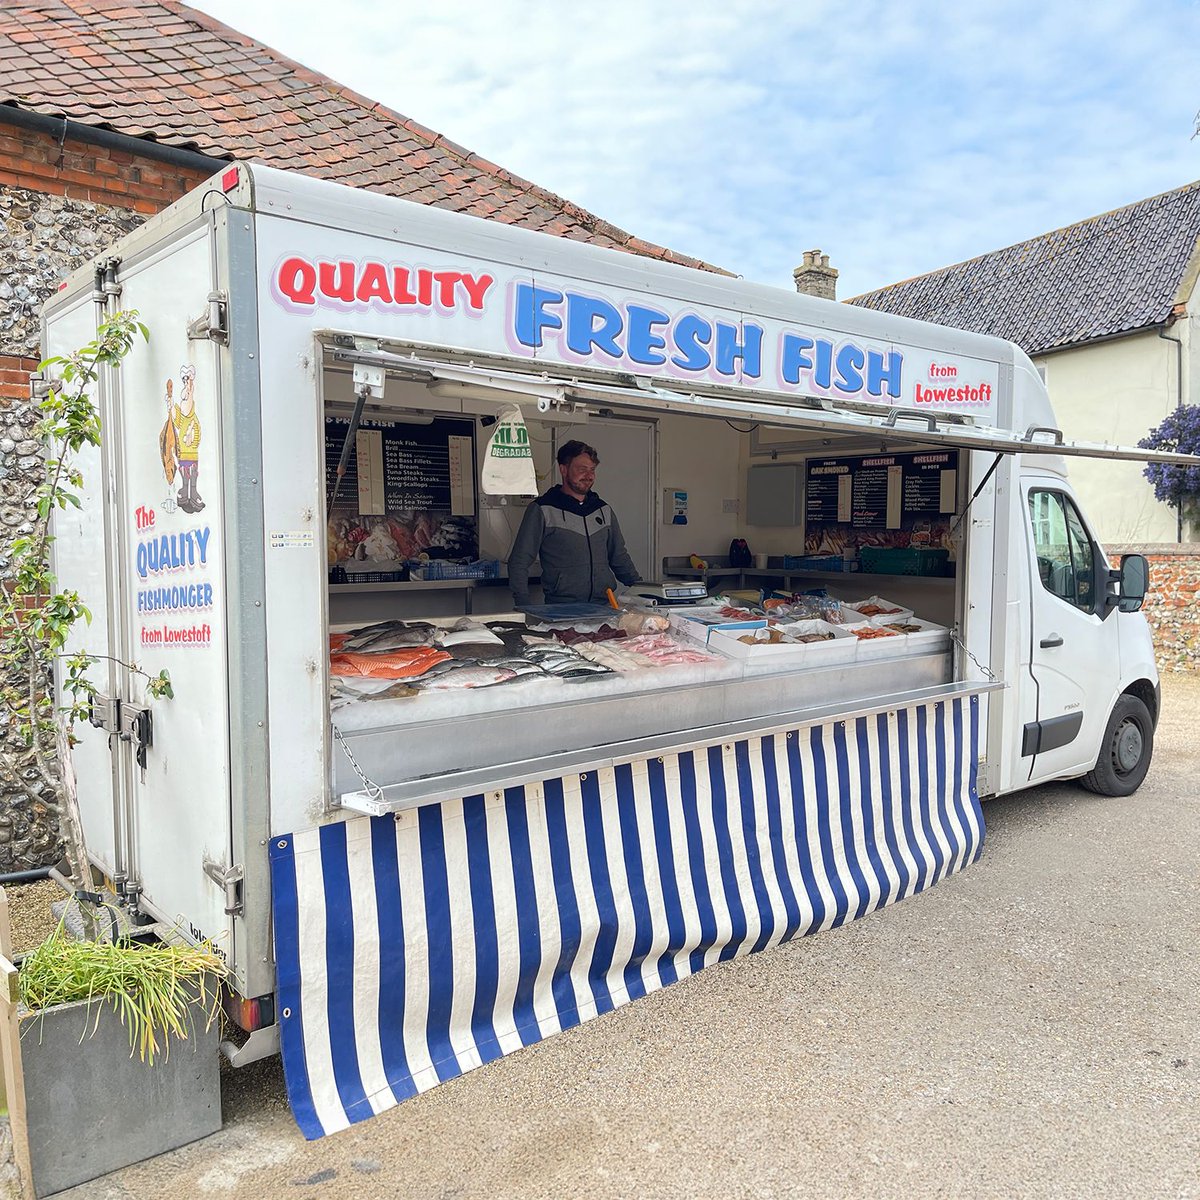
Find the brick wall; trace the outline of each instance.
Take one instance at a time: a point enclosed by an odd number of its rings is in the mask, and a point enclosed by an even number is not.
[[[208,176],[205,171],[171,166],[123,151],[67,138],[62,144],[43,133],[5,122],[0,114],[0,300],[0,396],[18,400],[25,390],[12,376],[21,369],[11,359],[39,357],[39,310],[65,276]]]
[[[1121,553],[1143,553],[1150,563],[1150,590],[1143,609],[1153,634],[1156,658],[1160,672],[1180,672],[1200,669],[1200,545],[1180,545],[1124,546],[1109,550],[1112,566],[1118,566]]]
[[[3,415],[15,400],[18,404],[28,398],[29,374],[36,369],[39,360],[35,357],[0,354],[0,420],[3,420]]]
[[[210,173],[134,155],[136,154],[67,137],[62,142],[42,132],[0,122],[0,186],[10,186],[105,206],[119,206],[147,216],[161,210],[203,180]]]

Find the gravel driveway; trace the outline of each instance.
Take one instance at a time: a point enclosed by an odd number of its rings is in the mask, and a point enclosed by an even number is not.
[[[287,1112],[278,1059],[226,1075],[226,1128],[205,1141],[65,1194],[60,1200],[194,1200],[198,1197],[687,1197],[1200,1197],[1200,1026],[1198,725],[1200,677],[1175,675],[1164,680],[1165,708],[1152,775],[1132,799],[1101,799],[1069,785],[1047,787],[987,805],[987,841],[981,863],[931,891],[847,927],[716,968],[425,1094],[367,1123],[316,1143],[304,1143]]]

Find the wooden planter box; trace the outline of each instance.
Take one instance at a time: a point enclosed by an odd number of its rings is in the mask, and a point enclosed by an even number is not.
[[[169,1053],[148,1066],[130,1054],[129,1036],[112,1007],[79,1002],[31,1013],[19,1004],[15,967],[5,954],[0,959],[5,1079],[15,1154],[25,1198],[45,1197],[212,1134],[221,1128],[218,1034],[216,1022],[205,1032],[203,1013],[198,1011],[187,1041],[171,1038]],[[0,888],[0,940],[8,943],[7,903]]]

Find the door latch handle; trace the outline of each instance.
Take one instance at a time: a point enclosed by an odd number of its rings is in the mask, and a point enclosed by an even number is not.
[[[1053,634],[1041,639],[1040,644],[1041,648],[1053,648],[1061,646],[1065,643],[1062,636],[1058,634]]]

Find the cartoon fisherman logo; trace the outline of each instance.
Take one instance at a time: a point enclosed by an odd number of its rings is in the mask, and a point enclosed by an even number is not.
[[[173,399],[173,381],[168,379],[166,383],[167,418],[160,432],[159,443],[160,455],[168,488],[174,484],[177,469],[180,477],[180,489],[175,497],[168,496],[163,505],[164,511],[173,512],[177,507],[188,513],[200,512],[205,505],[197,490],[198,455],[201,438],[201,426],[195,410],[194,391],[195,366],[188,364],[180,368],[180,399],[177,405]]]

